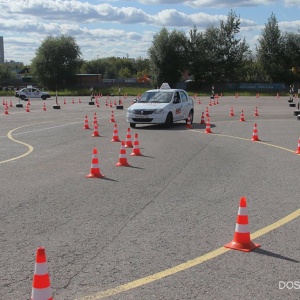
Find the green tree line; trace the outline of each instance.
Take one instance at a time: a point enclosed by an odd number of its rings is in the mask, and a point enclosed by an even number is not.
[[[188,72],[193,78],[195,82],[204,82],[208,84],[213,84],[219,82],[282,82],[289,84],[300,81],[300,33],[281,32],[275,15],[272,13],[261,33],[255,50],[251,50],[245,39],[239,38],[241,21],[234,11],[229,11],[226,21],[221,21],[219,26],[209,26],[203,31],[199,31],[195,25],[187,34],[174,29],[170,31],[164,28],[154,35],[152,44],[148,50],[148,58],[132,60],[127,58],[106,57],[89,61],[84,61],[79,47],[76,42],[75,38],[69,36],[47,37],[38,48],[30,66],[30,72],[36,79],[39,84],[53,88],[63,88],[71,82],[74,74],[83,73],[101,74],[105,78],[135,78],[149,75],[153,86],[158,86],[163,82],[167,82],[172,86],[181,80],[183,72]],[[11,75],[6,69],[0,66],[0,78]]]

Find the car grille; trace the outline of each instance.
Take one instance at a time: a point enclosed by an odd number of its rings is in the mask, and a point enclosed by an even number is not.
[[[149,115],[153,113],[155,111],[153,110],[144,110],[140,109],[140,110],[135,109],[133,112],[135,114],[145,115]]]
[[[153,118],[133,118],[131,119],[135,122],[146,122],[144,123],[152,122]]]

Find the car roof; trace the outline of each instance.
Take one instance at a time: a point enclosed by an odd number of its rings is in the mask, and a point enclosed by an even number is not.
[[[148,90],[145,92],[159,92],[157,91],[164,92],[168,92],[181,91],[185,91],[182,89],[151,89],[153,90]]]

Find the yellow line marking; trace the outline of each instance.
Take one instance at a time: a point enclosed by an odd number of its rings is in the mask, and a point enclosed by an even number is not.
[[[50,123],[48,122],[41,122],[43,123],[39,123],[26,125],[13,129],[12,130],[8,132],[7,137],[11,140],[15,142],[23,145],[27,147],[28,147],[29,150],[25,153],[19,156],[15,157],[12,158],[7,160],[1,161],[0,160],[0,164],[5,163],[19,159],[24,157],[28,155],[33,151],[33,147],[30,145],[15,139],[12,136],[13,132],[19,129],[30,126],[46,123]]]
[[[141,286],[155,281],[166,277],[195,266],[214,258],[231,250],[227,248],[221,247],[217,249],[203,255],[194,259],[181,264],[176,266],[137,280],[121,285],[117,287],[88,296],[81,298],[76,299],[78,300],[96,300],[115,295]],[[271,231],[276,229],[293,220],[300,216],[300,208],[292,213],[274,223],[259,230],[250,235],[252,239],[259,237]]]
[[[276,148],[290,152],[294,153],[296,152],[290,149],[279,146],[265,142],[261,141],[256,141],[252,143],[258,143],[262,144]],[[212,135],[216,135],[226,137],[242,140],[249,141],[251,141],[251,139],[250,139],[239,137],[228,135],[216,133],[212,133]],[[189,131],[198,132],[205,134],[205,132],[192,129]]]

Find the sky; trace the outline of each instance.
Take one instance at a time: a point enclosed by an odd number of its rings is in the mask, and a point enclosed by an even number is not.
[[[62,35],[74,37],[81,50],[82,58],[87,61],[108,57],[148,58],[147,52],[153,41],[153,36],[164,27],[171,31],[175,29],[184,33],[188,36],[189,31],[195,27],[200,31],[204,31],[207,27],[212,25],[219,27],[221,20],[226,21],[231,9],[241,20],[240,31],[236,38],[245,38],[251,49],[255,49],[259,37],[272,13],[274,13],[279,25],[279,29],[283,32],[300,32],[300,0],[285,0],[281,1],[261,0],[189,0],[185,1],[173,0],[139,0],[135,1],[127,0],[118,1],[114,0],[103,1],[99,0],[0,0],[0,34],[4,40],[4,61],[11,61],[22,62],[26,65],[30,64],[42,42],[49,36],[58,37]]]

